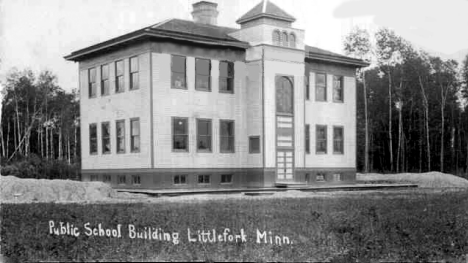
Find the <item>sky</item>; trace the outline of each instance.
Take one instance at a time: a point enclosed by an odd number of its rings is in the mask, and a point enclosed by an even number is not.
[[[171,18],[191,20],[192,5],[197,0],[16,0],[0,0],[0,82],[4,82],[6,73],[13,67],[20,69],[29,68],[37,72],[47,69],[57,74],[59,85],[67,91],[78,87],[78,63],[66,61],[63,57],[77,50],[159,22]],[[360,26],[372,31],[381,26],[389,27],[414,44],[432,52],[449,55],[461,51],[468,53],[468,0],[270,0],[298,19],[292,26],[306,30],[306,44],[336,52],[342,53],[343,40],[353,26]],[[238,27],[235,21],[262,0],[211,0],[217,3],[219,13],[218,26]]]

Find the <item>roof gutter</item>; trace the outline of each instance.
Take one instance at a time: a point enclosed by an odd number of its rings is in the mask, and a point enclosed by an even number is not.
[[[314,55],[309,54],[306,58],[307,59],[323,61],[333,63],[345,64],[355,66],[362,67],[366,67],[370,65],[370,63],[360,60],[349,58],[344,58],[329,56],[318,54],[312,54]]]

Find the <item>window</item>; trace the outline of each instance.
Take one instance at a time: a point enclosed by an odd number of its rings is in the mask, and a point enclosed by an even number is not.
[[[223,153],[234,153],[235,151],[235,122],[233,121],[225,120],[221,120],[220,123],[220,152]]]
[[[310,91],[309,78],[310,77],[306,76],[304,78],[304,84],[305,92],[306,100],[310,100]]]
[[[325,182],[326,178],[326,175],[323,173],[318,173],[316,176],[316,182]]]
[[[198,184],[210,184],[210,175],[198,175]]]
[[[95,182],[93,181],[98,181],[98,175],[94,174],[90,175],[90,181]]]
[[[119,184],[126,184],[126,176],[124,175],[119,175],[119,182],[118,180]]]
[[[341,174],[333,174],[333,181],[342,181]]]
[[[101,66],[101,95],[109,95],[109,66],[108,64],[106,65]]]
[[[293,114],[293,85],[290,79],[291,78],[281,76],[276,78],[276,105],[277,113],[286,114]]]
[[[108,122],[106,122],[101,124],[102,140],[102,150],[103,154],[107,154],[111,153],[110,138],[110,123]]]
[[[316,76],[316,101],[327,101],[327,89],[326,87],[327,83],[326,78],[326,74],[317,73]]]
[[[221,177],[221,184],[232,184],[232,174],[222,174]]]
[[[305,150],[307,154],[310,154],[310,125],[307,124],[305,127]]]
[[[141,177],[138,175],[132,175],[132,184],[135,185],[140,185],[141,183]]]
[[[88,84],[89,98],[95,98],[96,96],[96,88],[97,90],[96,81],[96,68],[92,68],[88,70],[88,80],[89,80]]]
[[[327,126],[316,125],[316,153],[325,154],[327,153]]]
[[[293,48],[296,48],[296,39],[295,34],[291,33],[289,37],[289,46]]]
[[[116,137],[117,153],[125,153],[125,121],[123,120],[118,120],[120,121],[116,121]]]
[[[116,74],[115,81],[115,92],[118,93],[123,92],[124,90],[124,65],[122,60],[115,62],[115,76]]]
[[[172,128],[173,132],[173,150],[178,151],[188,151],[189,149],[188,142],[189,144],[188,137],[188,119],[186,118],[173,118]]]
[[[211,120],[199,119],[197,119],[197,150],[202,151],[211,152],[212,150],[212,124]]]
[[[173,178],[174,185],[185,185],[186,183],[186,175],[175,175]]]
[[[130,59],[130,90],[140,89],[139,88],[139,72],[138,57],[133,57],[131,58]]]
[[[207,59],[201,59],[197,58],[196,61],[196,82],[195,86],[196,90],[205,91],[211,91],[210,75],[211,67],[211,61]]]
[[[182,56],[180,56],[172,55],[171,72],[172,70],[172,80],[171,80],[173,89],[187,89],[186,80],[186,57]]]
[[[341,76],[334,76],[333,79],[333,98],[334,102],[341,102],[345,101],[343,99],[343,77]]]
[[[219,79],[219,91],[222,93],[234,93],[234,64],[233,62],[229,62],[221,61],[219,65],[220,74]]]
[[[98,153],[97,136],[97,125],[95,124],[90,124],[89,126],[90,150],[90,154],[96,154]]]
[[[110,183],[111,181],[111,176],[107,174],[103,175],[103,182],[107,182]]]
[[[288,46],[288,34],[285,32],[283,32],[282,37],[282,45],[286,47]]]
[[[281,42],[280,38],[281,38],[279,30],[275,30],[273,33],[272,40],[273,38],[273,44],[276,45],[280,45],[280,40]]]
[[[140,150],[140,125],[139,118],[135,118],[130,120],[131,132],[131,152],[139,152]]]
[[[344,154],[344,136],[343,132],[344,128],[342,127],[334,127],[333,130],[333,150],[334,154]]]
[[[258,136],[253,136],[249,137],[249,153],[260,153],[260,137]]]

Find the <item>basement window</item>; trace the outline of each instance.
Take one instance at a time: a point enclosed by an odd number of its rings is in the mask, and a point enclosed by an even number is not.
[[[198,175],[198,184],[206,185],[210,184],[210,175]]]
[[[141,183],[141,177],[138,175],[133,175],[132,177],[132,181],[133,185],[140,185]]]
[[[119,178],[118,183],[121,185],[125,185],[126,183],[126,176],[124,175],[119,175]]]
[[[325,174],[323,173],[317,173],[316,178],[316,182],[323,182],[327,181],[325,179]]]
[[[173,177],[173,181],[174,185],[186,185],[186,175],[176,175]]]
[[[221,176],[221,184],[232,184],[232,179],[233,175],[231,174],[224,174],[222,175]]]

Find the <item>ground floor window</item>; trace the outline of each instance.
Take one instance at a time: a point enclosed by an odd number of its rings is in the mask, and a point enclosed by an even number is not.
[[[341,181],[342,180],[341,176],[342,178],[341,174],[333,174],[333,181]]]
[[[98,175],[92,174],[94,175],[90,175],[90,181],[98,181]]]
[[[138,175],[133,175],[132,177],[132,181],[133,185],[140,185],[141,183],[141,177]]]
[[[103,175],[103,182],[111,182],[111,176],[109,175]]]
[[[230,184],[232,183],[232,179],[233,175],[231,174],[225,174],[221,175],[221,184]]]
[[[321,125],[317,125],[316,128],[316,153],[319,154],[326,154],[327,152],[327,126]]]
[[[336,127],[336,125],[333,129],[333,148],[334,154],[343,154],[344,152],[344,136],[343,127]]]
[[[176,151],[187,151],[187,153],[189,149],[188,146],[189,142],[188,135],[188,118],[173,118],[172,122],[173,142],[173,150]]]
[[[126,184],[126,176],[124,175],[119,175],[119,181],[118,179],[119,184]]]
[[[210,184],[210,175],[198,175],[198,184]]]
[[[185,185],[186,183],[186,175],[175,175],[173,179],[174,185]]]
[[[325,182],[325,179],[326,177],[324,173],[317,173],[316,178],[316,182]]]

